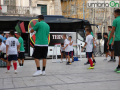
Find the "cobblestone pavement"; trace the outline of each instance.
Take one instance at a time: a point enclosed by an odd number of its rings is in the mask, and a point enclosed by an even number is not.
[[[117,74],[114,70],[116,67],[118,63],[118,57],[116,62],[111,62],[103,61],[104,58],[102,57],[97,57],[96,60],[97,62],[94,70],[88,70],[86,69],[90,66],[88,65],[85,66],[84,63],[88,60],[85,58],[82,59],[84,60],[75,62],[71,65],[66,65],[66,62],[60,63],[52,63],[52,60],[49,59],[47,62],[46,72],[46,76],[32,77],[32,74],[36,72],[35,64],[34,60],[26,60],[25,63],[24,67],[22,67],[18,68],[18,74],[14,74],[13,67],[11,68],[11,72],[8,74],[5,73],[6,69],[7,68],[0,68],[0,90],[120,90],[120,74]]]

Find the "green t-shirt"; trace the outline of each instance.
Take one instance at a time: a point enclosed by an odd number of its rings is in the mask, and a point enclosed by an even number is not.
[[[35,26],[33,28],[34,31],[36,31],[35,37],[36,35],[35,45],[40,46],[44,46],[48,45],[48,36],[50,31],[50,27],[46,22],[43,21],[37,22]]]
[[[23,37],[19,37],[19,39],[18,40],[21,46],[20,47],[20,51],[22,52],[26,51],[24,49],[24,42],[22,38]]]
[[[113,41],[120,41],[120,16],[118,16],[115,20],[114,18],[113,25],[112,26],[116,27],[115,32],[115,40]]]
[[[93,32],[91,32],[91,34],[94,38]]]
[[[110,43],[109,43],[110,45],[113,41],[113,37],[110,39]],[[108,35],[108,39],[109,39],[111,32],[111,30]]]

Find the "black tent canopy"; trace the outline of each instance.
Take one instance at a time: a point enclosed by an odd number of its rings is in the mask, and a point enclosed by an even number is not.
[[[51,28],[51,31],[55,31],[55,30],[59,31],[63,30],[61,31],[69,31],[67,30],[74,31],[76,29],[83,29],[84,27],[84,25],[89,24],[90,24],[89,21],[82,19],[65,18],[64,16],[54,15],[45,15],[44,18],[45,18],[45,22],[49,24]],[[24,22],[24,23],[26,31],[28,31],[28,27],[29,21],[33,20],[31,19],[36,19],[39,17],[30,17],[16,16],[0,16],[0,27],[1,25],[0,30],[6,31],[10,31],[8,30],[12,29],[16,30],[15,29],[16,24],[20,21],[21,22],[25,21]]]
[[[87,23],[88,23],[88,21],[86,22],[86,20],[80,19],[74,19],[66,18],[63,16],[56,16],[48,15],[43,17],[45,17],[45,22],[50,23],[68,23],[81,22],[83,21]],[[24,17],[20,16],[22,17],[18,16],[0,16],[0,21],[31,21],[33,19],[37,19],[37,17]]]

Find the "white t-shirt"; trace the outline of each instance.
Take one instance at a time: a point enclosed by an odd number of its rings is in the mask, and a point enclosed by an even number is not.
[[[6,53],[6,46],[3,42],[0,46],[0,51],[3,51],[1,52]]]
[[[70,50],[71,51],[73,51],[73,45],[72,41],[73,42],[71,39],[70,43],[71,41],[72,45],[69,44]]]
[[[86,52],[92,52],[93,48],[93,36],[92,35],[88,35],[86,38],[86,44],[87,42],[86,48]]]
[[[18,38],[17,40],[15,37],[9,37],[6,41],[6,45],[9,45],[8,52],[7,54],[10,55],[17,55],[17,47],[19,44]]]
[[[63,49],[65,47],[60,47],[61,52],[62,51],[66,51]]]
[[[64,47],[66,47],[65,50],[65,52],[70,52],[70,48],[69,45],[70,41],[67,39],[65,39],[64,42]],[[68,45],[67,47],[65,46]]]

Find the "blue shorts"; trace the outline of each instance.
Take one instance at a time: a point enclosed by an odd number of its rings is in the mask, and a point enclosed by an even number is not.
[[[66,55],[70,55],[70,52],[65,52]]]
[[[91,58],[92,56],[92,52],[86,52],[86,58]]]
[[[70,56],[73,56],[74,55],[73,51],[70,51]]]
[[[11,60],[17,61],[17,55],[9,55],[8,57],[8,61],[13,61]]]

